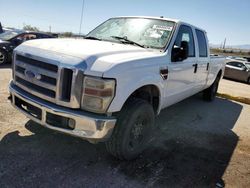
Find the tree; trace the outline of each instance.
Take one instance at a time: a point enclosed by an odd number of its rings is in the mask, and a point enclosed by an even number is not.
[[[28,25],[24,25],[23,28],[23,30],[34,31],[39,31],[39,28],[38,28],[34,26]]]

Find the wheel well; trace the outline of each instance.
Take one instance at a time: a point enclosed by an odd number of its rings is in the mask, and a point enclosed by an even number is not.
[[[142,87],[141,87],[132,93],[129,97],[126,102],[130,99],[133,98],[139,98],[149,102],[153,107],[153,108],[156,115],[158,110],[160,99],[160,93],[158,87],[154,85],[147,85]]]
[[[221,69],[217,75],[217,77],[221,78],[222,74],[222,70]]]

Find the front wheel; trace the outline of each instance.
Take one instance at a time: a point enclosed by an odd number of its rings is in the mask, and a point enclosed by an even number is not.
[[[4,51],[0,49],[0,65],[8,63],[7,62],[7,53]]]
[[[220,78],[218,75],[217,77],[212,85],[208,88],[203,91],[203,99],[207,101],[212,101],[214,100],[218,89]]]
[[[118,116],[117,122],[112,135],[110,139],[106,143],[106,147],[108,152],[114,156],[122,160],[130,160],[138,156],[146,147],[151,135],[154,123],[155,116],[153,108],[148,102],[137,98],[133,98],[127,102]]]

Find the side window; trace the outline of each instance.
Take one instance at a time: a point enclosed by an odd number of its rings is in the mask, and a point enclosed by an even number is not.
[[[227,65],[234,66],[235,66],[235,63],[233,62],[228,62]]]
[[[199,57],[206,57],[208,56],[207,51],[207,45],[206,38],[204,32],[196,29],[196,33],[198,41],[199,51]]]
[[[179,47],[181,46],[181,42],[184,41],[188,42],[189,52],[189,57],[195,57],[195,49],[194,44],[193,33],[191,27],[183,25],[181,25],[179,29],[179,31],[174,44],[175,45]]]
[[[43,39],[41,38],[52,38],[50,36],[41,34],[40,33],[39,38]]]
[[[246,66],[242,63],[238,63],[237,67],[242,68]]]
[[[24,39],[25,41],[35,39],[38,37],[34,34],[26,34],[24,35]]]
[[[240,68],[242,68],[246,66],[242,63],[238,62],[230,62],[226,64],[228,64],[228,65]]]

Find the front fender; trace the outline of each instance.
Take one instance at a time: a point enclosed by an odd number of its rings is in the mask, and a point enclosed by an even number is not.
[[[149,85],[153,85],[157,87],[159,91],[160,95],[159,97],[159,101],[158,114],[161,108],[162,97],[162,95],[164,87],[163,79],[161,78],[160,74],[150,74],[142,76],[137,74],[131,74],[131,76],[129,76],[129,79],[117,79],[116,92],[115,96],[108,110],[108,112],[117,112],[121,110],[124,104],[131,95],[134,92],[138,89],[144,86]]]

